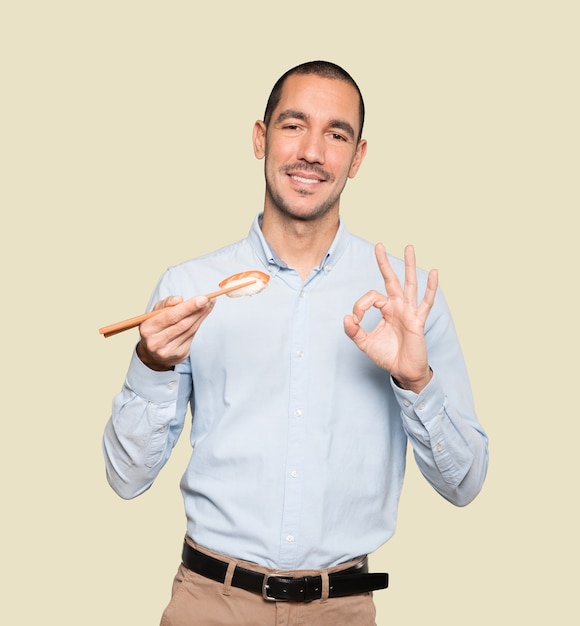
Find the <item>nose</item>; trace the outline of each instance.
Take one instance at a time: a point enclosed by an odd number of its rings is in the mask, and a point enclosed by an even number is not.
[[[324,138],[317,135],[317,134],[310,131],[305,133],[301,139],[299,147],[298,156],[299,159],[304,160],[310,163],[315,163],[324,164]]]

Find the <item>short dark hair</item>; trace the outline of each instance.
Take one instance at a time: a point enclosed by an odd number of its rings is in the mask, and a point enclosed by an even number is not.
[[[320,77],[344,81],[348,83],[355,88],[359,96],[359,117],[360,127],[358,139],[361,140],[365,116],[365,108],[362,94],[357,84],[348,72],[341,67],[331,62],[318,60],[303,63],[286,71],[276,82],[270,94],[266,107],[264,115],[264,123],[268,126],[271,120],[272,114],[281,99],[283,86],[287,78],[293,75],[316,75]]]

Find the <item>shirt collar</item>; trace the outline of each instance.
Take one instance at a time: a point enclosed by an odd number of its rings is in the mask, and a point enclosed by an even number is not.
[[[269,266],[271,270],[288,269],[288,265],[283,260],[279,258],[266,239],[263,234],[261,228],[263,213],[259,213],[255,218],[253,222],[249,233],[248,238],[254,250],[263,262],[265,266]],[[351,235],[344,224],[343,220],[339,218],[339,227],[334,239],[322,260],[317,270],[321,270],[327,273],[331,271],[348,246]]]

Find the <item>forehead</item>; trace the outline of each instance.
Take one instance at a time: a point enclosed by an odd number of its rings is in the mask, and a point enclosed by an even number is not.
[[[359,95],[355,88],[346,81],[322,77],[310,74],[306,75],[295,74],[288,77],[284,82],[280,100],[273,112],[271,119],[275,120],[282,113],[287,110],[294,110],[303,112],[313,119],[330,120],[342,119],[350,123],[355,130],[359,128]]]

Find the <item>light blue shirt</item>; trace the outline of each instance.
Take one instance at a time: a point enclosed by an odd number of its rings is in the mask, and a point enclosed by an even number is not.
[[[374,551],[393,535],[404,474],[407,442],[412,444],[419,468],[434,488],[455,505],[465,505],[479,493],[487,468],[487,438],[477,419],[464,362],[448,308],[440,290],[427,321],[425,333],[433,379],[419,395],[401,389],[345,335],[343,319],[358,298],[372,288],[385,293],[372,244],[350,234],[342,223],[324,259],[305,281],[274,254],[263,237],[258,215],[246,239],[166,270],[152,296],[151,304],[169,295],[193,296],[213,291],[223,278],[239,271],[258,269],[272,276],[267,289],[253,297],[220,298],[194,338],[188,359],[170,372],[151,372],[134,353],[122,391],[116,397],[103,440],[108,480],[120,497],[133,498],[149,488],[168,458],[183,428],[188,404],[191,408],[191,458],[181,483],[189,536],[201,545],[224,554],[278,569],[322,568]],[[380,315],[373,309],[364,317],[365,328],[375,326]],[[390,256],[395,272],[403,281],[404,263]],[[426,272],[418,271],[420,298],[426,284]]]

